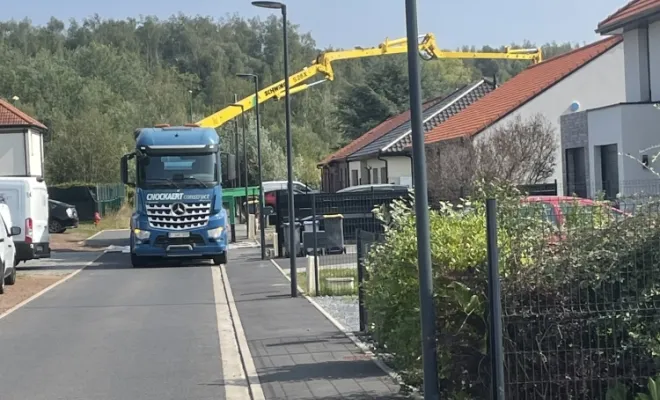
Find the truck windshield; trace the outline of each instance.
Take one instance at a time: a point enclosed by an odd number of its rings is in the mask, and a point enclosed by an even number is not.
[[[138,159],[139,183],[144,187],[208,187],[217,184],[220,173],[217,154],[196,154],[193,155],[146,156]]]

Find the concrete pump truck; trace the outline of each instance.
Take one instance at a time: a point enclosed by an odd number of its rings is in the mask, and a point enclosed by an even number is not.
[[[222,204],[220,143],[218,135],[213,128],[202,128],[193,124],[181,126],[157,125],[151,128],[137,129],[134,134],[136,143],[134,151],[121,158],[121,173],[124,184],[135,188],[134,203],[135,207],[130,224],[130,254],[133,267],[140,267],[161,259],[210,259],[217,265],[226,263],[228,246],[227,233],[228,215]],[[129,169],[129,162],[135,159],[134,180]]]

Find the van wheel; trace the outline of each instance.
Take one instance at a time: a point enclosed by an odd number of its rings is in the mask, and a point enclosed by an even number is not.
[[[12,269],[12,273],[7,277],[4,279],[4,283],[7,285],[13,285],[16,283],[16,279],[17,275],[16,267],[13,267]]]
[[[2,269],[0,272],[2,273],[1,277],[4,279],[0,279],[0,294],[4,294],[5,292],[5,281],[4,276],[6,269],[6,262],[5,260],[2,264]]]

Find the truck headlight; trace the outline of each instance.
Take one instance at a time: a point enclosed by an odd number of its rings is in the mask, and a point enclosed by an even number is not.
[[[136,228],[133,231],[137,239],[142,240],[148,240],[150,236],[150,232],[149,231],[141,230]]]
[[[67,208],[66,211],[66,213],[69,218],[73,218],[74,213],[72,208]]]
[[[223,226],[208,230],[208,232],[207,233],[209,238],[215,239],[219,238],[224,230],[224,228]]]

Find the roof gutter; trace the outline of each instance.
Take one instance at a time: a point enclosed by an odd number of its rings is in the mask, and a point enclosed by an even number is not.
[[[601,26],[599,25],[595,32],[601,34],[607,34],[612,32],[618,29],[625,28],[626,25],[629,25],[637,22],[641,22],[641,20],[648,19],[652,17],[660,17],[660,5],[652,8],[610,24],[606,23]]]

